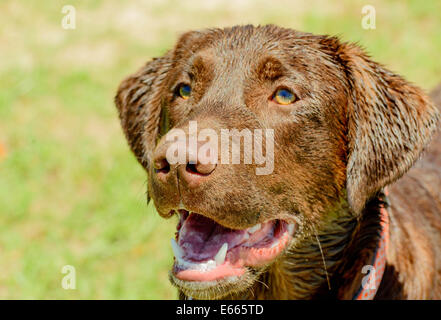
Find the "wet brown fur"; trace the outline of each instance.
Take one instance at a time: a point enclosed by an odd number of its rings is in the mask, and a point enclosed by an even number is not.
[[[227,227],[241,229],[275,218],[299,222],[300,228],[290,248],[269,265],[262,268],[250,268],[238,283],[221,282],[209,285],[182,282],[171,276],[171,280],[179,289],[180,297],[250,299],[351,299],[360,285],[362,277],[361,268],[370,262],[377,243],[380,227],[379,207],[384,186],[389,185],[390,242],[386,270],[376,299],[441,299],[441,138],[438,133],[416,164],[435,132],[439,112],[424,92],[372,60],[356,45],[342,42],[335,37],[319,36],[270,25],[257,27],[245,26],[189,32],[181,36],[175,47],[162,57],[153,60],[121,83],[115,100],[125,135],[134,154],[149,174],[148,188],[159,214],[164,217],[182,201],[187,209],[204,215]],[[219,165],[214,172],[197,186],[189,186],[179,175],[179,166],[174,167],[166,181],[161,181],[154,172],[152,162],[167,146],[164,136],[172,128],[188,129],[189,120],[196,120],[199,126],[219,130],[223,128],[273,128],[275,132],[275,167],[272,175],[255,176],[255,165]],[[289,87],[299,98],[292,106],[282,107],[270,100],[277,87]],[[183,101],[174,95],[176,84],[191,83],[192,94],[190,99]],[[441,87],[431,96],[441,106]]]

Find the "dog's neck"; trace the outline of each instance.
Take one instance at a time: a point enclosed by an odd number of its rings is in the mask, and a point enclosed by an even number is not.
[[[354,217],[346,204],[339,206],[338,212],[333,212],[331,220],[326,223],[318,230],[301,241],[301,245],[295,246],[263,273],[252,289],[242,294],[237,298],[248,299],[352,299],[359,288],[365,274],[362,273],[363,266],[370,264],[379,240],[380,220],[380,210],[383,196],[382,193],[369,202],[359,218]]]

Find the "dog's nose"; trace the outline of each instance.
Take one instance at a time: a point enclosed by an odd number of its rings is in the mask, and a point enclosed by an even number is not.
[[[202,152],[201,147],[205,144],[198,142],[193,145],[184,145],[172,146],[169,144],[159,145],[154,155],[153,160],[154,170],[159,180],[163,183],[168,183],[170,175],[178,174],[178,179],[183,181],[190,188],[195,187],[205,180],[213,173],[216,168],[216,157],[214,158],[210,157],[210,155],[214,155],[212,147],[207,148],[207,145]],[[178,151],[186,155],[182,158],[180,162],[179,159],[168,159],[172,153],[167,153],[167,149],[171,147],[175,150],[181,148],[185,148]]]

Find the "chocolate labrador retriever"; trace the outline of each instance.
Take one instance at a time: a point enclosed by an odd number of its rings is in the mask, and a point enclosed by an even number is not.
[[[175,257],[169,280],[178,288],[181,299],[441,299],[441,139],[439,135],[429,144],[436,131],[440,112],[422,90],[372,60],[357,45],[342,42],[334,37],[313,35],[271,25],[255,27],[248,25],[189,32],[181,36],[174,48],[161,57],[154,59],[121,83],[115,99],[124,133],[133,152],[148,174],[148,199],[152,198],[161,217],[178,216],[177,232],[171,241]],[[423,158],[413,166],[423,153]]]

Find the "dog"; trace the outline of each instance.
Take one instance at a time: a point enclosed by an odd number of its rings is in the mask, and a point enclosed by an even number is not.
[[[149,62],[120,84],[115,99],[122,127],[131,149],[148,174],[148,201],[152,199],[159,215],[165,218],[178,217],[177,231],[171,242],[175,257],[169,276],[181,299],[441,299],[441,138],[436,132],[440,114],[438,108],[422,90],[373,60],[358,46],[331,36],[314,35],[272,25],[258,26],[247,25],[187,32],[180,37],[173,49]],[[194,131],[194,126],[219,136],[226,132],[242,133],[236,141],[239,162],[220,161],[219,140],[201,139]],[[272,164],[264,175],[256,172],[263,167],[261,156],[245,164],[249,151],[244,148],[251,145],[262,154],[274,154],[264,160]],[[172,158],[183,149],[183,162]],[[440,105],[441,88],[433,96]],[[252,133],[250,141],[245,133]],[[260,135],[270,139],[256,139]]]

